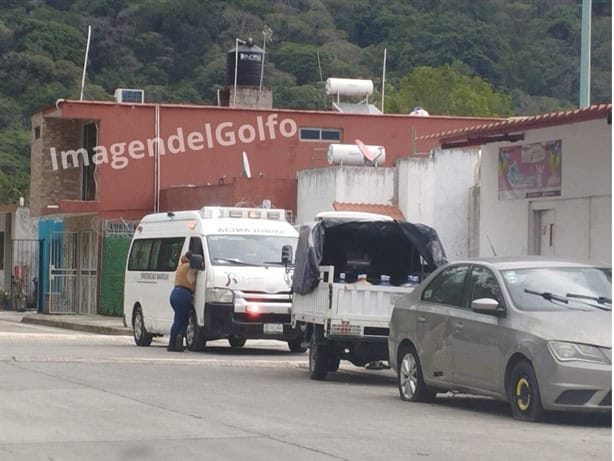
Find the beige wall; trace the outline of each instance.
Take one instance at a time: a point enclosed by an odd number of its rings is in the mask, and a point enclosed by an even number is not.
[[[542,210],[554,210],[553,256],[586,260],[596,263],[611,264],[612,244],[612,159],[611,126],[602,119],[524,132],[526,138],[518,144],[529,144],[562,139],[561,182],[561,197],[552,197],[510,200],[498,200],[498,149],[510,143],[496,143],[483,146],[481,161],[480,231],[480,256],[492,256],[489,238],[498,255],[524,255],[537,254],[535,214]]]

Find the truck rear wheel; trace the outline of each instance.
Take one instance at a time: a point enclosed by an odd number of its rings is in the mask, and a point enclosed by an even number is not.
[[[329,369],[329,358],[328,347],[317,343],[315,331],[311,338],[311,342],[309,352],[309,364],[310,378],[313,380],[325,380]]]
[[[301,346],[302,342],[302,337],[299,337],[288,341],[288,346],[290,351],[296,353],[302,353],[306,351],[306,348]]]
[[[331,372],[335,372],[338,370],[340,363],[340,358],[338,354],[336,353],[330,353],[329,356],[328,367],[328,371]]]

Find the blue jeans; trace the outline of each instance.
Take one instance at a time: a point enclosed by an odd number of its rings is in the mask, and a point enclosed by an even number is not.
[[[170,332],[170,337],[172,342],[178,335],[186,336],[186,331],[188,323],[189,310],[192,304],[192,292],[186,288],[178,286],[173,289],[170,296],[170,302],[174,312],[174,320]]]

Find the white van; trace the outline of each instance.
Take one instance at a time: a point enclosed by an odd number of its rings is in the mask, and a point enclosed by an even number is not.
[[[124,323],[132,325],[136,344],[140,346],[150,346],[153,336],[168,335],[174,318],[170,303],[170,294],[174,285],[174,274],[180,258],[188,249],[203,258],[204,269],[198,273],[192,308],[190,312],[186,341],[189,350],[203,350],[207,340],[228,339],[232,347],[242,347],[247,339],[274,339],[286,341],[293,352],[303,352],[299,330],[292,327],[290,322],[292,268],[282,262],[282,246],[296,248],[298,233],[286,219],[286,210],[251,208],[205,207],[200,210],[162,213],[147,215],[139,223],[132,241],[126,266],[124,292]]]

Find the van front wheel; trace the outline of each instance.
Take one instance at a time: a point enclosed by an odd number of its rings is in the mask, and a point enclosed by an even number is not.
[[[189,314],[187,330],[186,331],[186,341],[188,350],[193,351],[202,351],[206,346],[206,340],[204,336],[204,329],[199,326],[197,321],[196,312],[192,309]]]
[[[136,345],[141,346],[150,346],[152,341],[153,335],[149,334],[146,329],[142,311],[140,307],[136,307],[134,314],[133,321],[133,332],[134,338]]]

